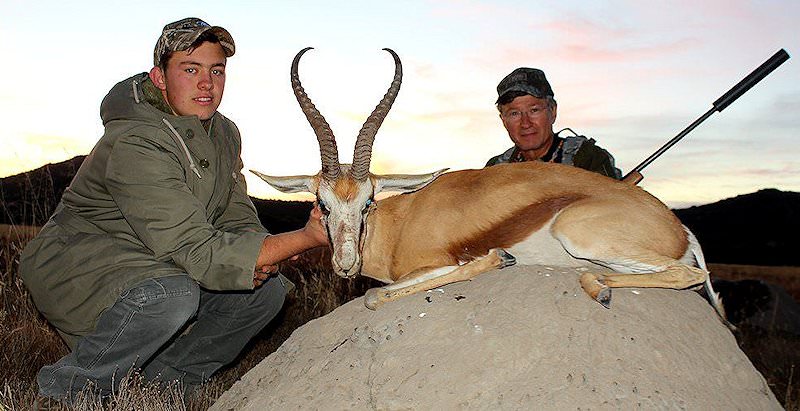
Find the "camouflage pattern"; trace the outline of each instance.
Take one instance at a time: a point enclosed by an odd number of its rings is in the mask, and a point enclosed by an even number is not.
[[[552,154],[553,162],[570,165],[607,176],[618,180],[622,178],[621,170],[615,167],[614,157],[606,150],[596,145],[595,140],[584,136],[574,136],[560,137],[556,134],[553,142],[564,140]],[[513,146],[499,155],[493,157],[486,163],[485,168],[498,164],[520,162],[526,161],[517,147]]]
[[[220,44],[223,48],[227,57],[234,55],[235,51],[235,44],[233,38],[227,30],[219,26],[212,26],[198,18],[190,17],[168,24],[164,27],[161,35],[158,40],[154,50],[154,66],[160,66],[161,58],[168,52],[182,51],[187,50],[204,33],[210,31],[218,37]]]
[[[542,70],[524,67],[520,67],[513,71],[501,80],[497,87],[498,97],[497,104],[503,96],[509,92],[516,91],[524,92],[538,98],[554,97],[554,93]]]

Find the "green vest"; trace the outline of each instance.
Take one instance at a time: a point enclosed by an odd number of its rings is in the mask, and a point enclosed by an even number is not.
[[[560,132],[555,135],[556,140],[563,140],[563,144],[558,147],[556,152],[552,153],[552,158],[557,159],[557,162],[577,167],[602,174],[615,179],[622,179],[621,171],[615,167],[613,156],[605,150],[596,145],[596,140],[579,135],[564,137],[564,138],[557,136]],[[515,146],[510,148],[503,153],[493,157],[486,163],[486,167],[498,164],[524,161],[524,160]]]

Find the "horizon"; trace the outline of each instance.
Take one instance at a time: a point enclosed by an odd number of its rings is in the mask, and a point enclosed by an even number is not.
[[[671,205],[667,205],[672,209],[687,209],[691,207],[709,205],[720,201],[732,199],[744,195],[751,195],[766,190],[777,190],[786,193],[793,193],[800,194],[800,192],[787,190],[782,190],[772,187],[765,187],[752,192],[737,194],[731,197],[724,198],[707,203],[680,203]],[[314,198],[302,199],[304,198],[263,198],[251,194],[252,197],[258,200],[273,201],[282,201],[291,202],[295,201],[306,202],[310,202],[314,201]],[[87,155],[79,155],[60,162],[46,164],[39,167],[16,174],[8,176],[0,177],[1,180],[18,176],[29,172],[33,172],[47,166],[51,166],[69,162],[74,158]],[[377,200],[392,195],[396,195],[399,193],[393,192],[382,192],[377,195]]]
[[[319,170],[319,153],[313,133],[301,112],[289,86],[288,71],[294,53],[307,46],[315,46],[300,62],[300,76],[305,89],[336,132],[342,162],[348,162],[358,128],[386,91],[393,74],[392,58],[380,48],[392,47],[403,61],[404,79],[399,96],[376,138],[371,170],[376,173],[420,173],[447,167],[453,170],[482,167],[488,159],[512,146],[494,108],[496,82],[518,66],[543,68],[555,92],[559,107],[555,130],[567,127],[594,139],[614,156],[624,175],[710,108],[710,104],[782,47],[791,55],[800,49],[800,2],[780,1],[761,3],[744,1],[695,3],[686,1],[641,4],[637,2],[613,1],[588,5],[576,2],[519,3],[451,0],[378,5],[363,1],[334,6],[318,1],[271,4],[192,2],[141,2],[134,5],[92,1],[74,5],[52,1],[28,2],[9,0],[0,19],[0,32],[6,39],[25,39],[0,43],[0,53],[15,57],[14,73],[0,81],[0,114],[3,125],[0,178],[87,153],[103,133],[97,113],[101,99],[115,83],[150,68],[154,43],[165,23],[193,15],[231,31],[238,49],[228,62],[228,79],[220,112],[235,121],[241,130],[248,193],[256,198],[309,199],[308,195],[283,195],[246,171],[252,168],[271,175],[313,174]],[[800,161],[796,160],[800,101],[800,66],[791,58],[725,110],[714,115],[643,171],[642,187],[672,207],[705,204],[766,188],[800,192]]]

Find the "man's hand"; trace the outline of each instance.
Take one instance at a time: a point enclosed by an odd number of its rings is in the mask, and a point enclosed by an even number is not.
[[[265,265],[260,267],[256,267],[253,278],[253,284],[254,288],[261,286],[271,275],[278,272],[278,265]]]
[[[253,279],[254,286],[258,286],[269,278],[269,273],[277,272],[277,264],[282,261],[291,258],[312,248],[329,245],[327,231],[323,222],[323,214],[319,207],[315,204],[304,227],[298,230],[267,236],[264,240],[256,262],[256,268]]]
[[[329,244],[327,232],[326,228],[323,222],[322,223],[323,214],[316,201],[310,213],[309,218],[303,229],[309,236],[315,242],[320,246],[326,246]]]

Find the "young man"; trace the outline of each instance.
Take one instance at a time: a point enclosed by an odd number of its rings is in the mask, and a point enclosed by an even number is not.
[[[502,122],[515,146],[503,153],[490,159],[485,166],[490,166],[501,163],[529,161],[540,161],[564,163],[599,173],[617,179],[621,179],[621,173],[614,165],[614,159],[607,151],[595,145],[595,141],[579,135],[565,137],[553,132],[553,125],[556,119],[557,107],[553,91],[543,72],[538,69],[521,67],[514,70],[501,81],[497,87],[498,97],[496,103]]]
[[[217,111],[224,92],[227,58],[235,53],[234,41],[228,31],[193,17],[166,25],[156,44],[153,69],[122,81],[112,88],[100,106],[105,132],[79,170],[50,220],[24,250],[20,267],[22,277],[40,311],[56,327],[72,352],[38,373],[39,394],[67,402],[91,380],[102,393],[108,393],[131,368],[140,368],[146,379],[165,382],[181,381],[189,392],[224,365],[232,361],[251,337],[260,331],[282,308],[288,280],[273,274],[279,261],[328,242],[319,210],[315,208],[303,230],[270,236],[260,223],[242,177],[241,140],[235,124]]]

